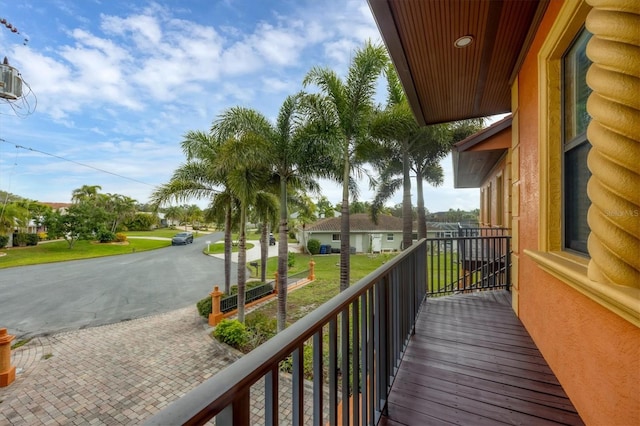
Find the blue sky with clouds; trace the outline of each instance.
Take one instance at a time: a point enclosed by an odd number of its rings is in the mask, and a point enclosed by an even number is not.
[[[204,0],[143,2],[114,0],[51,1],[35,0],[12,1],[0,0],[0,16],[19,29],[18,35],[0,26],[0,57],[6,56],[33,91],[21,101],[0,103],[0,150],[0,189],[35,200],[69,202],[72,190],[83,185],[100,185],[103,192],[124,194],[145,203],[154,187],[168,181],[174,169],[185,160],[178,144],[187,130],[208,130],[214,118],[228,107],[239,105],[255,108],[273,119],[286,96],[299,91],[303,77],[312,66],[329,66],[343,76],[353,51],[367,40],[381,40],[365,0],[286,1]],[[445,186],[435,189],[427,187],[426,200],[429,211],[477,208],[479,201],[478,190],[454,190],[451,175],[451,159],[443,160],[446,173]],[[334,204],[340,201],[340,186],[326,181],[322,191]],[[360,200],[369,202],[374,196],[363,181]],[[399,192],[391,204],[401,201]],[[206,199],[197,204],[206,206]]]

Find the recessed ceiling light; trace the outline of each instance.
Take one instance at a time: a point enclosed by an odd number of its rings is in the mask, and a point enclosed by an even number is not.
[[[471,35],[466,35],[459,38],[454,42],[454,46],[458,48],[462,48],[467,47],[472,44],[473,40],[473,36]]]

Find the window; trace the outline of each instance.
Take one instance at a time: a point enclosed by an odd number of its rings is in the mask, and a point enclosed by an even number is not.
[[[587,222],[587,212],[591,203],[587,195],[587,183],[591,174],[587,166],[587,156],[591,146],[585,135],[590,118],[586,110],[586,102],[591,91],[586,82],[586,74],[591,62],[586,55],[586,46],[591,34],[583,28],[567,51],[562,60],[563,74],[563,176],[563,247],[588,256],[587,241],[589,230]]]
[[[388,233],[387,236],[386,240],[389,241],[394,241],[394,234],[392,233]]]
[[[412,240],[416,241],[417,239],[418,241],[418,233],[412,233]]]
[[[339,233],[335,234],[332,234],[332,241],[339,241],[341,240],[340,235]]]

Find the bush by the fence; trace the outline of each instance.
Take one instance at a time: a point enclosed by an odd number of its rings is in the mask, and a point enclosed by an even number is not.
[[[210,314],[212,313],[212,300],[211,296],[209,296],[204,298],[197,302],[197,309],[199,313],[203,318],[208,319]]]
[[[245,325],[234,319],[235,320],[224,319],[219,323],[214,331],[214,337],[220,341],[233,347],[239,349],[247,342],[248,334]]]
[[[9,239],[9,237],[5,235],[0,235],[0,248],[4,248],[8,243]]]

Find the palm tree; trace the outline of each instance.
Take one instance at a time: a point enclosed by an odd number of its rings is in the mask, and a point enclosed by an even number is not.
[[[484,125],[484,118],[478,118],[455,122],[428,126],[421,128],[419,142],[414,145],[410,153],[413,171],[416,175],[418,218],[418,238],[426,238],[426,214],[424,200],[423,185],[425,181],[433,186],[438,186],[442,184],[444,175],[440,162],[450,151],[454,144],[479,131]]]
[[[213,136],[201,131],[188,131],[184,136],[181,146],[187,158],[187,162],[175,170],[169,182],[159,187],[152,193],[151,200],[154,205],[158,206],[171,200],[182,201],[194,198],[211,200],[208,213],[223,211],[225,216],[224,285],[224,292],[229,295],[230,289],[231,263],[231,229],[233,212],[234,198],[227,190],[225,174],[221,173],[217,165],[220,144]]]
[[[312,180],[318,154],[324,145],[317,142],[313,137],[309,137],[310,131],[299,112],[300,95],[286,97],[279,112],[275,126],[267,118],[256,110],[239,107],[227,109],[214,124],[212,131],[219,139],[232,138],[257,141],[257,145],[248,147],[246,153],[252,152],[251,159],[270,172],[269,182],[265,181],[263,189],[270,183],[275,183],[279,188],[280,208],[278,258],[278,331],[282,331],[286,325],[286,308],[288,269],[288,191],[292,187],[316,190],[318,185]]]
[[[370,152],[370,160],[379,173],[379,179],[376,196],[372,208],[372,215],[375,221],[379,212],[383,209],[385,203],[401,186],[403,190],[402,205],[403,229],[403,248],[411,247],[413,239],[413,210],[411,200],[411,185],[410,172],[412,167],[417,165],[412,160],[412,152],[425,154],[424,161],[419,160],[419,164],[413,169],[416,174],[421,175],[417,182],[419,199],[422,193],[422,179],[426,179],[433,183],[438,183],[438,171],[435,167],[427,168],[432,162],[436,164],[440,160],[439,152],[417,149],[420,145],[424,145],[430,130],[419,126],[413,115],[401,84],[393,66],[389,65],[386,71],[388,95],[386,108],[376,114],[371,126],[371,131],[374,136],[381,140],[382,144],[377,149]],[[437,173],[432,176],[429,172]]]
[[[249,207],[255,205],[258,194],[264,187],[269,177],[269,170],[264,167],[262,152],[264,152],[265,144],[264,140],[253,133],[247,133],[226,140],[221,146],[217,167],[220,172],[226,176],[226,183],[229,190],[239,202],[240,210],[238,253],[238,274],[237,278],[238,300],[238,321],[244,322],[244,314],[246,279],[246,230],[247,214]],[[225,124],[218,121],[214,123],[214,129],[218,123],[222,126]]]
[[[378,78],[388,62],[387,52],[383,46],[367,43],[363,48],[356,51],[349,69],[345,82],[333,71],[327,68],[313,67],[303,79],[304,86],[315,85],[325,100],[315,103],[323,108],[311,108],[312,120],[320,120],[328,124],[327,140],[337,140],[341,152],[339,157],[334,159],[333,165],[338,167],[329,172],[332,177],[343,185],[342,202],[340,260],[340,290],[345,290],[349,285],[350,275],[349,200],[350,192],[357,196],[357,187],[352,179],[352,171],[358,168],[360,160],[357,155],[360,144],[368,139],[368,125],[374,106],[373,99]]]
[[[165,218],[172,223],[175,221],[179,221],[179,220],[182,215],[182,207],[180,206],[170,206],[163,210],[165,211],[164,212]]]
[[[16,226],[21,226],[28,222],[30,214],[28,209],[17,201],[6,204],[4,204],[0,210],[0,235],[7,235],[11,238]]]
[[[116,232],[121,223],[126,220],[134,217],[136,212],[136,200],[127,196],[119,194],[109,194],[97,194],[98,205],[103,208],[110,217],[111,224],[109,228],[111,232]]]
[[[72,195],[72,202],[76,203],[88,199],[93,199],[97,197],[98,191],[103,188],[99,185],[83,185],[82,187],[77,189],[73,190]]]
[[[213,222],[224,229],[224,261],[225,279],[224,290],[225,294],[230,294],[231,259],[232,249],[232,233],[233,227],[239,223],[239,212],[240,208],[238,200],[226,186],[223,191],[214,195],[208,207],[204,212],[204,219],[208,222]]]
[[[265,191],[260,191],[256,196],[255,204],[253,207],[258,220],[262,223],[262,227],[260,240],[261,246],[261,281],[266,283],[266,274],[268,253],[269,241],[268,231],[271,225],[275,224],[278,220],[279,208],[280,206],[277,195],[273,193]]]

